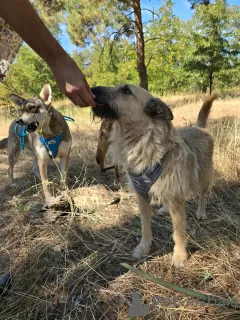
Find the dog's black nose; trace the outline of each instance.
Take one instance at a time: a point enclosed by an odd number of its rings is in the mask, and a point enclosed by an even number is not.
[[[37,122],[33,122],[27,125],[27,130],[28,132],[32,132],[36,131],[37,127],[38,127],[38,123]]]

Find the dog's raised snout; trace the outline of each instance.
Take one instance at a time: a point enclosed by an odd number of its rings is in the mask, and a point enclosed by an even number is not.
[[[38,122],[33,122],[28,125],[27,126],[27,130],[28,132],[32,132],[36,131],[36,130],[38,126]]]
[[[28,132],[32,132],[36,131],[36,130],[38,126],[39,125],[37,121],[32,122],[28,124],[27,124],[22,120],[24,119],[19,118],[21,119],[16,120],[16,123],[21,126],[25,126],[26,127],[26,131]]]

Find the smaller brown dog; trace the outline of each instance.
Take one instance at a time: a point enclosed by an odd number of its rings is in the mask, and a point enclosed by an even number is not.
[[[11,100],[23,110],[22,115],[11,123],[8,137],[0,141],[0,146],[6,146],[6,141],[7,139],[7,144],[9,163],[9,179],[10,185],[13,185],[13,169],[21,150],[23,150],[25,146],[33,152],[34,156],[33,171],[36,177],[41,179],[44,193],[47,204],[51,205],[56,203],[56,199],[52,196],[47,179],[47,167],[49,159],[59,157],[61,161],[61,182],[65,185],[67,177],[68,163],[72,140],[68,125],[65,120],[62,114],[51,106],[52,92],[50,85],[46,84],[42,89],[38,98],[25,99],[16,95],[11,95]]]
[[[96,161],[98,165],[99,165],[102,172],[106,172],[107,170],[114,169],[115,171],[116,178],[120,178],[118,165],[113,165],[115,166],[105,168],[104,165],[106,154],[110,145],[110,141],[109,140],[113,125],[114,121],[109,119],[103,119],[101,125],[99,132],[98,144],[97,148],[96,157]]]

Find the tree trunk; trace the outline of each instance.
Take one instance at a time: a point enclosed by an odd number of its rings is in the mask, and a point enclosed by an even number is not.
[[[140,82],[140,86],[145,89],[148,90],[148,80],[147,69],[145,63],[145,55],[144,38],[143,31],[142,18],[141,11],[140,0],[133,0],[133,6],[135,19],[136,31],[136,44],[137,62],[137,66]]]
[[[22,40],[18,35],[16,32],[14,32],[0,17],[0,74],[1,74],[5,75],[9,68],[13,62],[20,48],[23,41]],[[0,76],[0,80],[1,82],[1,78]]]
[[[213,83],[213,72],[211,71],[209,75],[209,85],[210,95],[212,93]]]

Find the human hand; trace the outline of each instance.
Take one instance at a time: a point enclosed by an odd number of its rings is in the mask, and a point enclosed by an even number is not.
[[[49,67],[50,67],[54,76],[58,86],[61,92],[65,95],[76,105],[81,107],[85,107],[90,106],[95,107],[96,105],[95,101],[93,100],[95,97],[90,88],[86,79],[84,75],[75,62],[71,57],[66,54],[64,57],[58,58],[53,63],[49,63]]]

